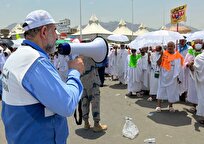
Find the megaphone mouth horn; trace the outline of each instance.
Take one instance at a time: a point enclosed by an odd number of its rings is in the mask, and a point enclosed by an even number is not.
[[[93,41],[86,43],[64,43],[58,46],[58,50],[59,54],[66,55],[73,54],[77,54],[85,56],[90,57],[97,63],[100,63],[104,61],[107,57],[109,49],[108,48],[108,44],[106,40],[100,36],[97,36]]]
[[[104,56],[104,59],[99,62],[98,62],[94,60],[96,63],[101,63],[102,62],[107,58],[109,50],[108,44],[106,40],[102,37],[100,36],[96,36],[93,40],[93,41],[98,38],[102,39],[104,41],[106,48],[105,50],[106,52]]]

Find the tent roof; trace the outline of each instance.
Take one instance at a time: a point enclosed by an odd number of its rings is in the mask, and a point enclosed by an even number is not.
[[[97,17],[93,15],[92,17],[91,15],[91,17],[88,24],[82,31],[82,35],[97,34],[109,34],[107,35],[113,34],[113,33],[109,31],[102,27],[99,23],[99,21]],[[79,30],[77,33],[73,34],[74,35],[80,35],[80,34]]]
[[[20,25],[22,24],[17,24],[11,31],[11,35],[19,34],[23,34],[24,32],[24,30],[22,26]]]
[[[118,25],[120,27],[125,26],[126,28],[126,22],[125,21],[121,19]]]
[[[179,26],[178,28],[178,32],[182,34],[185,34],[191,32],[191,29],[189,27],[185,26]],[[166,28],[166,30],[173,31],[177,32],[177,26],[175,25],[170,26],[172,27]]]
[[[163,26],[159,29],[162,30],[166,30],[166,26]]]
[[[142,35],[149,32],[147,29],[141,29],[140,31],[140,29],[133,34],[137,36]]]
[[[89,24],[95,23],[98,24],[99,22],[98,18],[94,15],[93,14],[89,20]]]
[[[149,32],[147,29],[147,27],[142,23],[141,23],[138,30],[133,34],[137,36],[142,35]]]
[[[142,22],[139,27],[139,29],[146,29],[147,28]]]
[[[113,32],[113,33],[117,34],[130,35],[128,36],[132,35],[132,31],[126,26],[126,22],[125,21],[121,19],[121,20],[118,25],[118,26]]]

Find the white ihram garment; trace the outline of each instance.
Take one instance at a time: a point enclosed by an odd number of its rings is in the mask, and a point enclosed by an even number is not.
[[[141,66],[142,72],[141,80],[142,82],[142,90],[149,90],[149,79],[150,69],[148,63],[148,54],[146,53],[145,55],[141,57],[142,58],[138,60],[138,64],[140,68]]]
[[[117,57],[119,56],[115,55],[115,50],[112,50],[110,53],[109,57],[108,55],[109,60],[108,65],[110,74],[114,76],[118,76],[117,63]]]
[[[190,69],[187,67],[186,66],[189,62],[193,61],[195,58],[194,56],[188,53],[185,58],[184,63],[184,71],[186,71],[187,85],[187,101],[193,103],[193,104],[197,104],[198,103],[197,90],[196,92],[195,82],[190,74]]]
[[[158,86],[157,99],[167,100],[171,103],[173,103],[179,101],[179,92],[178,83],[177,79],[180,73],[181,69],[181,63],[180,59],[177,59],[171,62],[171,70],[169,71],[167,71],[162,67],[161,66],[160,73]]]
[[[120,82],[124,84],[126,83],[125,79],[124,78],[125,73],[126,69],[125,71],[126,60],[128,55],[128,51],[125,49],[120,49],[118,52],[118,57],[117,61],[118,59],[117,65],[118,63],[118,77]]]
[[[150,82],[149,80],[150,84],[150,93],[148,94],[152,95],[156,95],[158,90],[158,82],[159,78],[156,78],[155,75],[156,72],[159,72],[160,69],[158,65],[157,66],[157,62],[161,55],[155,52],[151,54],[150,59],[151,62],[150,67],[151,68],[150,73]]]
[[[202,116],[204,116],[204,72],[203,74],[204,70],[204,53],[203,53],[199,55],[195,58],[194,63],[194,71],[192,72],[191,73],[192,78],[195,80],[195,84],[198,98],[197,113],[197,115]]]
[[[179,85],[179,91],[180,95],[183,93],[187,91],[188,85],[187,80],[188,82],[187,77],[188,73],[187,75],[188,72],[183,68],[185,67],[182,67],[179,77],[179,79],[181,82]],[[186,55],[187,55],[188,51],[189,48],[190,49],[192,47],[188,46],[188,49],[181,51],[183,52],[180,52],[180,53],[183,57],[184,59]]]
[[[142,85],[141,79],[142,73],[142,71],[141,66],[136,65],[138,66],[134,68],[132,68],[128,66],[130,59],[130,55],[127,56],[126,66],[127,72],[125,74],[125,78],[127,81],[127,86],[128,92],[133,92],[135,93],[141,91]]]

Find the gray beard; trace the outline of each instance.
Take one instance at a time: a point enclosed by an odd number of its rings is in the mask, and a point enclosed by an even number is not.
[[[53,54],[56,50],[55,46],[53,46],[49,44],[46,46],[46,52],[49,54]]]

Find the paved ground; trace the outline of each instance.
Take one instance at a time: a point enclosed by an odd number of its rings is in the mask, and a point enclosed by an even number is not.
[[[171,114],[168,110],[166,102],[163,102],[163,111],[160,113],[156,113],[155,110],[156,102],[148,102],[146,99],[149,97],[145,96],[142,98],[133,98],[125,97],[126,90],[126,86],[118,84],[118,81],[113,81],[106,80],[105,85],[101,90],[101,123],[108,124],[108,131],[101,133],[95,133],[90,130],[84,130],[83,125],[79,126],[76,125],[73,117],[69,118],[70,135],[67,143],[74,144],[134,144],[144,144],[144,139],[151,138],[156,138],[156,144],[204,144],[204,126],[197,123],[198,117],[191,113],[186,110],[190,108],[190,106],[185,104],[179,103],[175,104],[176,112]],[[137,126],[139,130],[139,135],[135,139],[131,140],[122,136],[122,131],[126,116],[131,117],[133,121]],[[4,133],[4,129],[1,120],[0,125],[0,144],[6,144]],[[90,114],[90,119],[92,123],[92,121]]]

